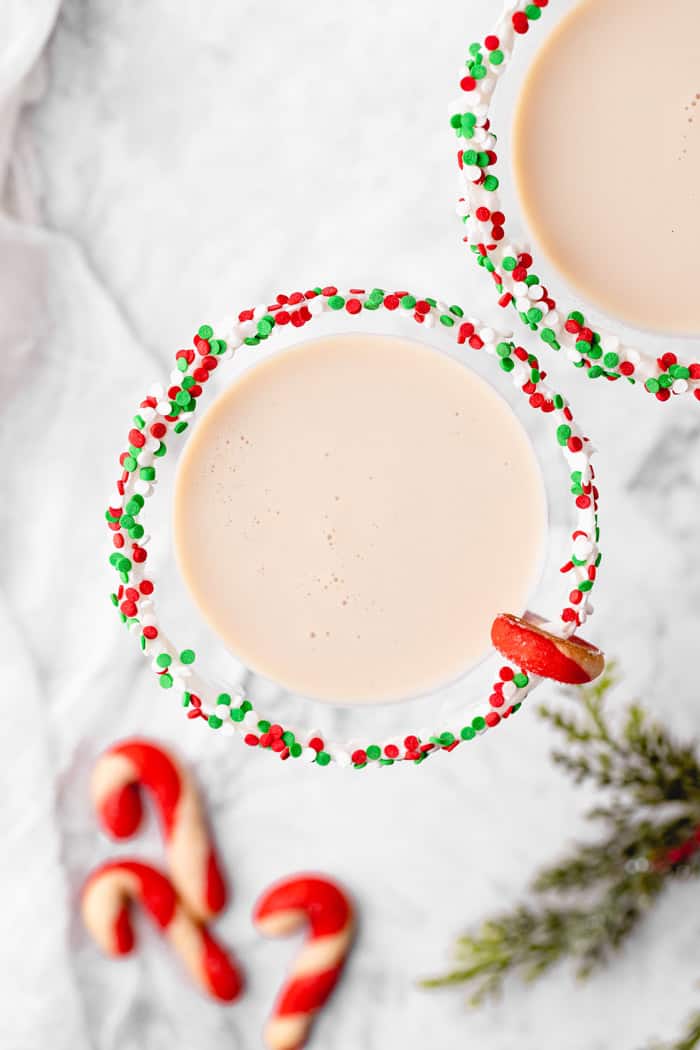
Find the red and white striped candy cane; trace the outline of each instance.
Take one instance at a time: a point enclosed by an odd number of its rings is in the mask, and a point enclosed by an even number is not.
[[[129,838],[137,829],[142,819],[141,786],[150,793],[156,805],[164,835],[170,875],[179,894],[196,918],[205,920],[221,911],[226,901],[226,888],[212,844],[196,788],[189,774],[162,748],[144,739],[133,738],[114,745],[97,760],[92,777],[92,798],[102,824],[109,834],[118,839]]]
[[[310,930],[309,937],[293,966],[287,981],[280,994],[265,1029],[265,1039],[271,1050],[297,1050],[305,1044],[315,1015],[327,1000],[340,976],[351,944],[354,930],[354,916],[352,904],[341,888],[327,879],[314,875],[301,874],[285,879],[270,888],[259,900],[254,911],[254,920],[260,931],[273,936],[285,935],[307,924]]]
[[[118,860],[101,865],[88,878],[83,888],[81,905],[83,918],[88,929],[99,946],[109,955],[122,955],[131,952],[135,942],[129,912],[131,901],[139,901],[168,939],[196,982],[208,994],[227,1003],[236,999],[243,987],[239,969],[202,923],[195,919],[183,905],[169,879],[162,873],[151,866],[135,860]]]

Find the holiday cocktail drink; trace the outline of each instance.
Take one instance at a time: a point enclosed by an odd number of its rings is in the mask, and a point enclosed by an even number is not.
[[[298,693],[327,700],[363,703],[404,698],[453,680],[488,651],[492,620],[502,609],[523,610],[540,564],[545,531],[544,489],[537,461],[525,431],[505,401],[469,369],[429,347],[398,337],[352,333],[329,336],[301,344],[249,368],[206,411],[182,456],[176,484],[175,535],[179,566],[199,608],[220,637],[247,665]]]

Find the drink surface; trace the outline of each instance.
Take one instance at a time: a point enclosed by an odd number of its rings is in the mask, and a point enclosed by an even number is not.
[[[254,365],[225,390],[202,417],[183,451],[175,485],[175,546],[180,571],[199,609],[227,646],[249,666],[302,695],[340,702],[368,703],[411,696],[456,677],[488,651],[490,625],[497,612],[522,610],[538,570],[546,524],[544,492],[539,465],[524,429],[500,396],[465,366],[417,342],[386,336],[346,334],[312,340]]]
[[[519,99],[513,127],[513,153],[516,184],[530,230],[549,259],[589,302],[636,327],[681,334],[700,333],[700,296],[697,290],[697,263],[700,238],[700,3],[696,0],[667,0],[662,5],[635,0],[583,0],[551,33],[532,64]]]

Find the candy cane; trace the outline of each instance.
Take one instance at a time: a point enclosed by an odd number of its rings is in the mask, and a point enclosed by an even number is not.
[[[230,1002],[237,998],[242,988],[242,979],[238,968],[201,922],[194,919],[183,905],[169,879],[152,866],[133,860],[120,860],[103,864],[89,876],[82,891],[82,915],[88,930],[105,953],[115,956],[129,954],[135,943],[129,912],[131,901],[138,900],[163,933],[184,962],[195,982],[208,994],[219,1000]]]
[[[196,788],[189,774],[163,749],[145,740],[134,738],[115,745],[105,752],[96,763],[92,780],[92,798],[100,819],[106,831],[119,840],[130,836],[138,829],[142,816],[142,806],[139,786],[145,787],[155,801],[164,835],[170,873],[176,889],[195,917],[204,920],[221,911],[226,901],[226,888],[209,835]]]
[[[326,879],[311,875],[299,875],[281,881],[266,892],[258,902],[254,912],[254,920],[261,931],[272,936],[286,935],[307,923],[310,928],[310,936],[295,962],[288,979],[279,996],[265,1030],[265,1039],[271,1050],[298,1050],[305,1044],[315,1015],[327,1000],[341,974],[354,932],[354,918],[352,904],[341,888]]]

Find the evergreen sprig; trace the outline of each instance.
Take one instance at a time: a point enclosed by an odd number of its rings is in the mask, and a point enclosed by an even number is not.
[[[592,844],[577,844],[559,861],[543,869],[532,883],[533,902],[486,920],[475,935],[461,936],[456,947],[457,966],[449,973],[423,982],[428,987],[466,983],[472,985],[471,1003],[476,1004],[501,992],[505,980],[512,973],[529,982],[537,979],[562,960],[571,959],[580,978],[610,961],[668,884],[675,879],[700,874],[700,767],[694,746],[677,743],[664,727],[650,721],[639,703],[628,706],[621,725],[616,727],[607,716],[606,698],[616,679],[612,668],[593,685],[577,691],[578,708],[574,713],[541,707],[538,713],[562,736],[567,748],[554,750],[552,760],[578,784],[591,781],[601,792],[600,802],[585,815],[601,828],[600,838]],[[653,1050],[692,1050],[700,1045],[700,1013],[692,1018],[682,1040]]]

